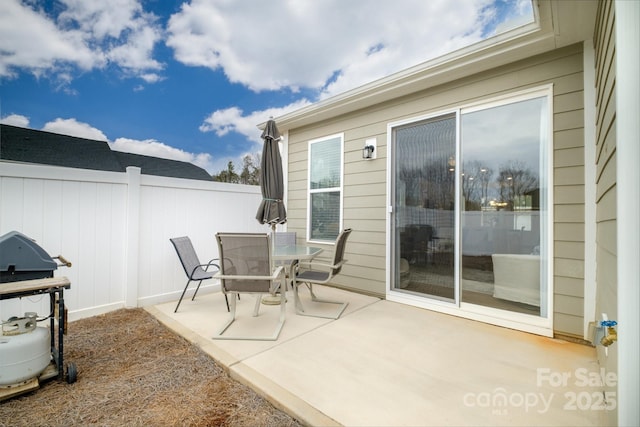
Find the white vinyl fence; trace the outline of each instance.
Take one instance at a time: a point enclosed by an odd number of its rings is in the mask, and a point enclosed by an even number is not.
[[[96,171],[6,162],[0,162],[0,236],[15,230],[33,239],[52,256],[62,255],[72,263],[72,267],[59,267],[54,275],[68,277],[72,287],[64,294],[70,320],[96,315],[124,307],[145,306],[178,299],[187,280],[169,238],[186,235],[190,237],[202,263],[218,256],[214,234],[219,231],[268,232],[270,227],[257,223],[255,216],[261,198],[260,187],[143,175],[137,167],[129,167],[126,173]],[[0,321],[33,310],[40,316],[49,314],[48,295],[0,301]],[[219,289],[219,285],[210,280],[203,283],[200,293]]]

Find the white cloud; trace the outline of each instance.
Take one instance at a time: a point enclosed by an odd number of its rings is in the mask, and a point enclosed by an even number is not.
[[[28,127],[29,123],[29,118],[25,116],[17,114],[10,114],[0,119],[0,123],[20,127]]]
[[[188,65],[223,70],[230,81],[240,83],[255,91],[288,89],[295,92],[303,88],[315,91],[317,99],[325,99],[482,40],[489,33],[494,34],[522,23],[531,16],[530,0],[504,4],[490,0],[448,0],[444,1],[386,0],[329,0],[310,2],[275,1],[253,4],[249,9],[245,2],[221,2],[213,0],[193,0],[171,17],[167,30],[169,34],[167,45],[173,48],[176,59]],[[254,124],[310,104],[309,100],[303,99],[298,102],[278,109],[245,113],[238,106],[215,111],[206,118],[199,129],[204,132],[211,131],[222,137],[232,132],[246,136],[250,141],[261,142]],[[501,26],[496,24],[496,19],[503,19],[511,23]],[[506,11],[504,18],[497,17]]]
[[[147,76],[143,79],[148,82],[157,81],[157,77],[149,78],[150,72],[159,72],[164,66],[153,58],[153,48],[162,36],[162,30],[156,22],[156,17],[143,11],[139,0],[112,0],[104,2],[79,0],[60,0],[53,9],[57,10],[62,5],[62,10],[57,17],[46,13],[43,9],[18,0],[1,0],[0,5],[0,77],[15,77],[19,70],[26,70],[37,76],[49,75],[64,83],[70,81],[72,69],[88,70],[105,67],[109,63],[121,68],[127,76]]]
[[[161,75],[154,73],[146,73],[138,76],[140,78],[146,82],[149,83],[155,83],[165,79]],[[138,88],[133,90],[135,90],[143,88],[144,87],[139,85],[139,86],[135,87]]]
[[[214,165],[212,157],[209,153],[192,153],[172,147],[159,141],[152,139],[142,140],[120,137],[111,142],[102,131],[86,123],[80,122],[74,118],[66,119],[58,118],[53,121],[46,123],[42,130],[55,133],[102,141],[107,141],[113,150],[192,163],[205,169],[210,173],[219,172]],[[28,120],[25,116],[11,115],[2,120],[3,124],[8,119],[15,121]],[[226,160],[224,164],[226,167]]]
[[[493,34],[498,34],[518,27],[526,24],[532,22],[533,18],[533,13],[531,0],[515,0],[515,6],[511,8],[501,22],[497,25]]]
[[[248,150],[231,157],[222,157],[213,159],[211,169],[207,169],[210,173],[215,174],[227,169],[229,161],[233,163],[237,172],[242,168],[244,156],[250,155],[254,157],[261,154],[263,141],[260,136],[262,132],[255,126],[259,123],[265,122],[271,117],[276,117],[312,104],[309,100],[303,99],[282,107],[276,107],[264,110],[256,111],[251,112],[245,115],[243,111],[237,107],[232,107],[211,113],[203,122],[199,129],[203,132],[215,132],[218,137],[222,137],[232,132],[242,135],[248,140],[254,143]]]
[[[169,35],[167,44],[174,49],[176,59],[186,64],[223,70],[231,82],[238,82],[256,91],[267,90],[309,88],[323,91],[326,96],[344,91],[480,40],[483,26],[492,15],[489,0],[449,0],[445,1],[383,0],[350,1],[332,0],[309,2],[250,2],[252,7],[247,7],[247,2],[223,2],[212,0],[193,0],[171,17],[167,28]]]
[[[113,150],[162,158],[192,163],[201,167],[211,173],[215,172],[211,155],[207,153],[192,153],[172,147],[163,143],[152,139],[144,140],[136,140],[128,138],[118,138],[110,145]]]
[[[154,46],[160,37],[159,30],[152,27],[144,27],[144,21],[136,20],[140,28],[134,29],[126,44],[122,44],[113,48],[107,53],[107,57],[121,67],[135,73],[141,70],[161,70],[164,66],[151,57]],[[144,77],[148,74],[141,75],[148,83],[153,80]]]
[[[45,124],[42,130],[55,133],[79,137],[88,139],[104,141],[108,140],[105,134],[98,129],[86,123],[80,122],[73,118],[67,119],[57,118],[53,121]]]
[[[91,34],[94,39],[101,40],[107,38],[119,38],[124,31],[135,28],[133,24],[135,21],[134,17],[142,12],[142,7],[137,0],[111,0],[108,2],[103,2],[80,0],[62,0],[60,1],[66,8],[59,14],[58,19],[63,25],[68,26],[73,25],[77,23],[82,31],[87,34]]]
[[[259,123],[267,121],[271,117],[276,117],[301,108],[311,104],[308,100],[303,99],[283,107],[272,108],[259,111],[254,111],[246,115],[244,115],[242,110],[237,107],[232,107],[225,109],[216,111],[210,114],[199,128],[203,132],[215,132],[217,136],[222,137],[230,132],[234,132],[243,135],[249,140],[259,144],[263,143],[260,137],[261,131],[255,126]]]
[[[82,69],[88,69],[102,62],[101,54],[92,51],[85,45],[81,32],[73,29],[62,31],[56,27],[55,23],[40,10],[33,9],[21,3],[17,0],[2,0],[0,4],[0,76],[7,77],[15,77],[15,68],[25,68],[38,75],[56,66],[61,62],[71,63]]]

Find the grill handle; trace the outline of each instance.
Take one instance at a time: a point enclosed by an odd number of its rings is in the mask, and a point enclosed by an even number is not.
[[[59,260],[61,264],[59,266],[71,267],[72,265],[72,263],[65,259],[62,255],[57,255],[59,256],[53,257],[53,259],[57,259]]]

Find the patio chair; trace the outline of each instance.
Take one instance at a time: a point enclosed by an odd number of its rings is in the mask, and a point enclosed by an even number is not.
[[[184,236],[170,239],[176,251],[188,279],[174,312],[175,313],[178,309],[191,281],[198,281],[197,287],[193,295],[192,300],[194,300],[202,281],[208,279],[212,278],[216,271],[208,271],[209,267],[214,266],[219,270],[219,265],[213,262],[218,259],[213,259],[206,264],[202,264],[199,260],[191,241],[189,237]],[[225,296],[228,312],[229,310],[229,305],[226,294]]]
[[[293,278],[293,289],[296,309],[296,313],[300,315],[335,319],[339,318],[346,308],[349,303],[318,298],[313,291],[313,284],[328,284],[334,277],[340,273],[342,266],[348,261],[344,257],[346,242],[352,230],[350,229],[344,229],[339,235],[336,240],[335,250],[333,258],[333,263],[329,264],[312,261],[298,263],[298,270],[297,274],[292,274]],[[306,312],[300,299],[299,290],[300,284],[306,285],[310,292],[312,302],[332,304],[339,305],[337,312],[333,315],[313,314]],[[304,270],[299,270],[302,266]]]
[[[231,309],[229,319],[213,338],[217,339],[240,340],[277,340],[285,320],[285,275],[283,266],[273,268],[270,236],[266,234],[252,233],[216,233],[216,239],[219,247],[220,265],[220,272],[213,277],[220,279],[222,290],[225,294],[239,295],[240,293],[261,294],[269,293],[274,296],[280,289],[280,315],[274,334],[267,336],[227,336],[223,334],[236,319],[236,297],[231,297]],[[258,316],[261,300],[261,295],[257,295],[253,316]]]

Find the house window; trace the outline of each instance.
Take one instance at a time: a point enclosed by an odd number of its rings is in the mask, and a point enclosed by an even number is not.
[[[340,134],[309,141],[308,190],[308,241],[335,241],[341,229],[342,223],[342,207],[343,143],[343,134]]]

